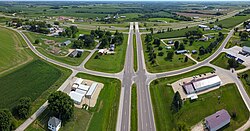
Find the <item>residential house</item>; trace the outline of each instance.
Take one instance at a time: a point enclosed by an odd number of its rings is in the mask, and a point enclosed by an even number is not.
[[[221,110],[216,112],[216,113],[209,116],[205,118],[205,125],[209,131],[216,131],[222,128],[231,122],[230,121],[231,118],[228,112],[224,109]]]
[[[55,117],[50,117],[49,121],[48,122],[48,129],[52,131],[58,131],[61,127],[61,120]]]

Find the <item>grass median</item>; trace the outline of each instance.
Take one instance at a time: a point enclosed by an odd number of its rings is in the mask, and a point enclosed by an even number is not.
[[[138,130],[137,126],[138,128],[138,124],[137,115],[138,117],[137,112],[137,89],[136,84],[133,84],[132,87],[131,93],[132,91],[131,98],[131,131],[136,131]]]

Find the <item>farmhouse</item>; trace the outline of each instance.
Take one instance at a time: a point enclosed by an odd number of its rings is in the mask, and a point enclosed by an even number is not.
[[[92,84],[89,89],[86,95],[87,98],[91,99],[93,94],[94,94],[95,91],[98,85],[99,84],[95,82],[93,83]]]
[[[231,118],[228,112],[224,109],[221,110],[216,112],[216,113],[209,116],[205,118],[205,124],[208,130],[211,131],[216,131],[220,129],[231,122],[230,121]]]
[[[203,91],[214,87],[222,85],[221,84],[221,79],[218,77],[220,76],[214,75],[206,78],[202,78],[197,80],[195,79],[190,82],[186,83],[184,83],[183,88],[186,94],[190,94]]]
[[[242,48],[242,52],[246,54],[250,54],[250,47],[244,46]]]
[[[71,42],[72,41],[68,40],[64,42],[59,45],[60,46],[66,46],[70,44]]]
[[[48,129],[52,131],[58,131],[60,129],[61,125],[61,120],[55,117],[50,117],[49,121],[48,122]]]

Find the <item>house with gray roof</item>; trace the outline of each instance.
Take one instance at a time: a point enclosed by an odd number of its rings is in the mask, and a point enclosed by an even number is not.
[[[55,117],[50,117],[49,121],[48,122],[48,129],[52,131],[58,131],[60,129],[61,125],[61,120]]]
[[[221,110],[216,112],[216,113],[209,116],[205,118],[205,124],[208,130],[211,131],[216,131],[220,129],[230,123],[230,120],[231,118],[228,112],[224,109]]]
[[[242,48],[242,52],[247,53],[245,54],[250,54],[250,47],[244,46]]]

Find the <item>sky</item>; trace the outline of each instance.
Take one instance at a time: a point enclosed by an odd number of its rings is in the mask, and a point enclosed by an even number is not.
[[[1,1],[201,1],[199,2],[204,1],[249,1],[250,3],[250,0],[0,0]]]

